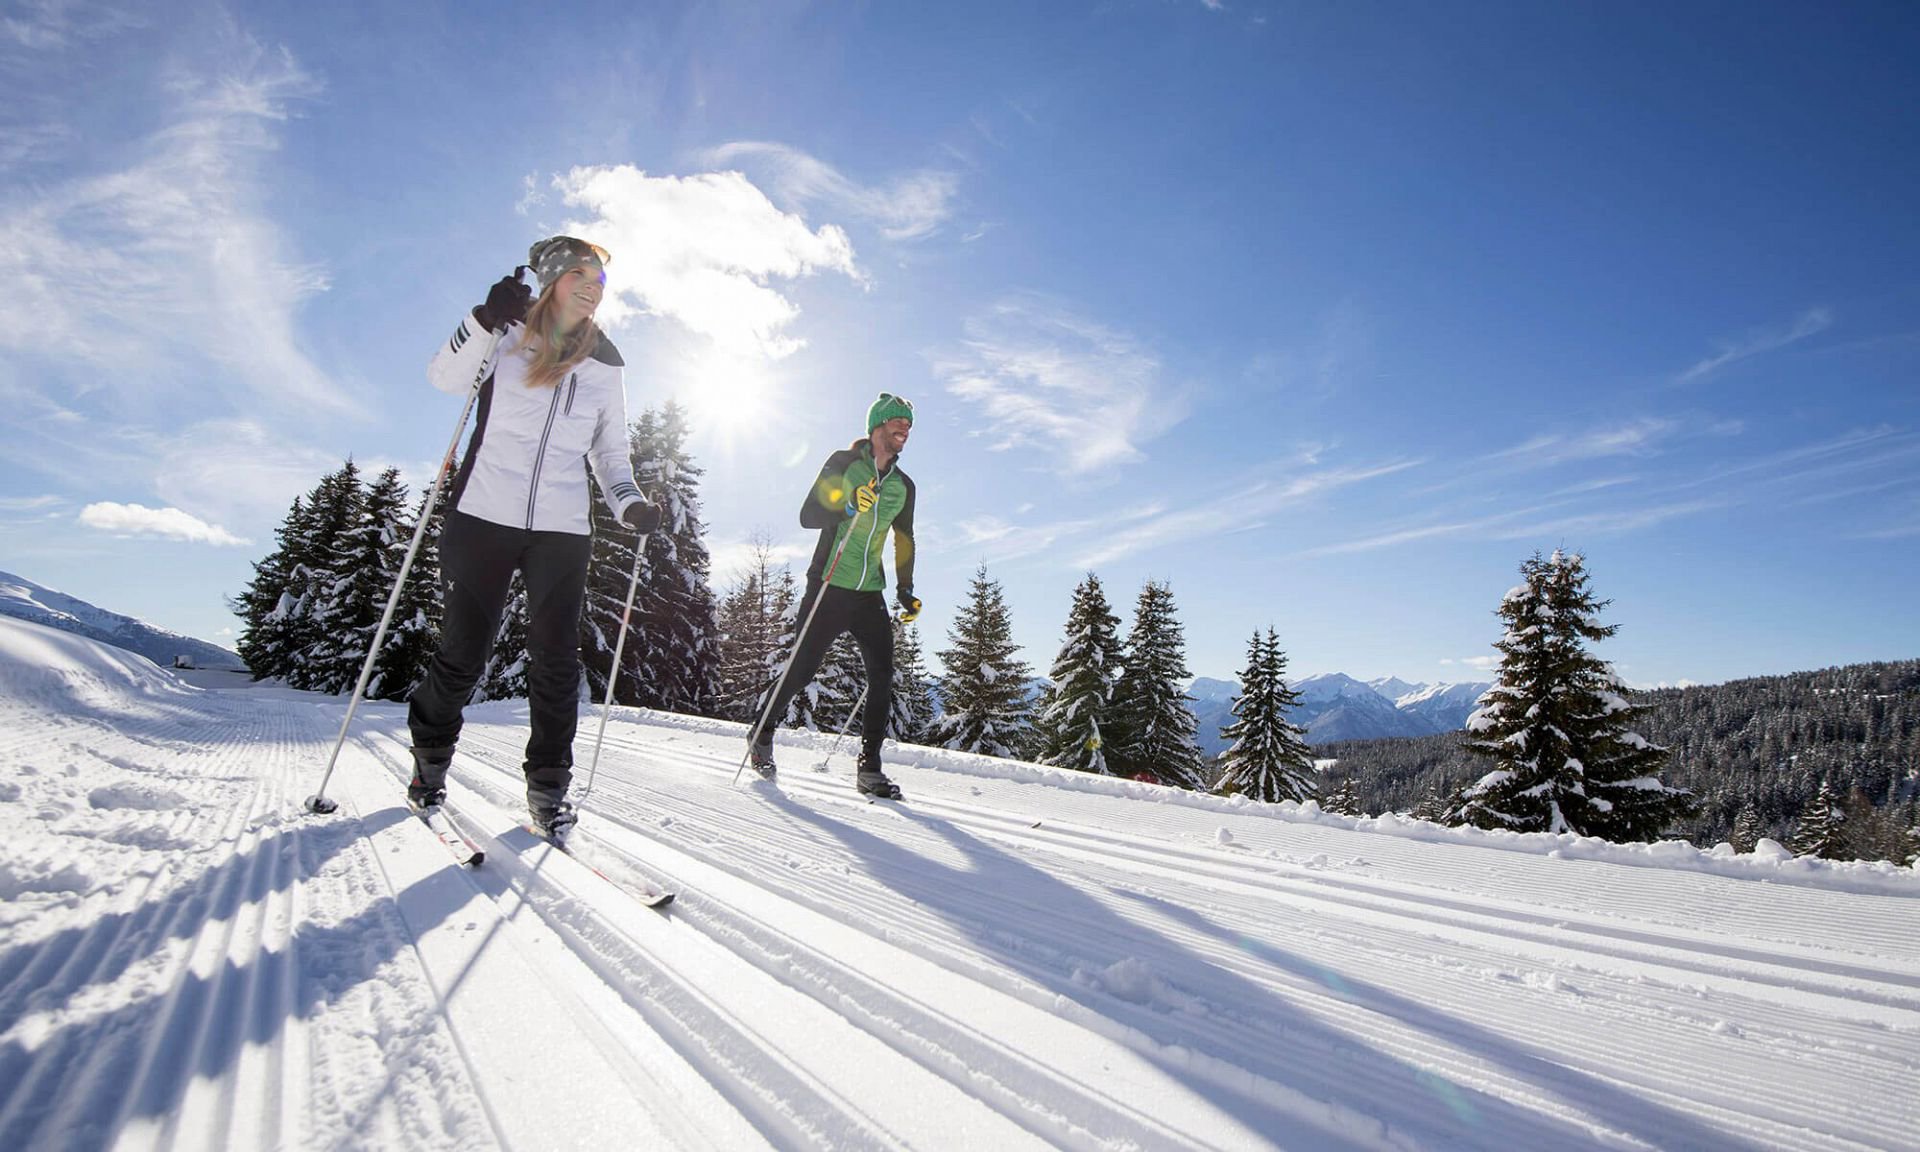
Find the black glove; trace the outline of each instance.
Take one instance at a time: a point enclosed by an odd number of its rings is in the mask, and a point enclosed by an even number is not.
[[[657,530],[661,524],[662,516],[660,509],[650,501],[644,498],[630,505],[621,515],[622,522],[640,534],[649,534]]]
[[[510,323],[524,322],[532,299],[532,288],[520,281],[517,269],[515,274],[504,277],[490,288],[486,302],[473,310],[473,314],[483,327],[496,332],[504,332]]]
[[[901,623],[911,623],[915,621],[920,613],[922,605],[920,599],[912,595],[910,591],[903,591],[898,595],[899,614],[898,618]]]

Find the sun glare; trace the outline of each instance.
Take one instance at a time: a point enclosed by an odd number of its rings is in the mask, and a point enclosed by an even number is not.
[[[678,394],[699,428],[708,433],[722,449],[730,451],[761,439],[779,417],[780,407],[775,401],[771,369],[765,359],[736,355],[715,347],[687,361]]]

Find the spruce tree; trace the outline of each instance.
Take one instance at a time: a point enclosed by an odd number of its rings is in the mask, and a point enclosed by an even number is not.
[[[330,655],[334,646],[328,631],[336,621],[351,615],[347,601],[351,560],[344,549],[350,535],[361,523],[365,497],[357,468],[350,457],[339,470],[323,478],[312,494],[300,552],[304,559],[289,574],[282,620],[285,631],[283,643],[288,659],[284,678],[291,688],[339,692],[330,664],[321,662],[322,655]]]
[[[1619,841],[1645,841],[1657,838],[1692,806],[1687,792],[1664,785],[1657,776],[1667,751],[1648,742],[1628,726],[1646,710],[1631,705],[1611,666],[1588,653],[1584,644],[1614,635],[1619,625],[1600,625],[1597,614],[1610,603],[1594,598],[1582,556],[1557,551],[1544,560],[1537,553],[1520,567],[1525,582],[1507,593],[1497,613],[1508,625],[1496,647],[1503,656],[1498,678],[1468,722],[1465,748],[1494,761],[1494,768],[1465,790],[1456,818],[1481,827],[1520,831],[1571,832]]]
[[[615,680],[615,703],[640,704],[641,690],[637,682],[639,652],[646,642],[639,632],[642,628],[639,591],[632,583],[637,554],[638,535],[616,518],[608,507],[596,479],[588,469],[589,502],[592,537],[588,575],[580,624],[581,658],[588,696],[596,703],[604,700],[630,588],[635,590],[635,608],[622,654],[622,666]],[[642,585],[647,579],[644,556],[640,556]],[[505,617],[500,643],[505,643]]]
[[[1009,614],[999,584],[989,579],[983,564],[971,582],[968,601],[957,614],[948,634],[952,647],[939,653],[946,673],[941,682],[945,712],[934,726],[933,739],[944,747],[1015,759],[1027,751],[1032,739],[1031,706],[1028,697],[1029,666],[1016,658],[1017,647],[1012,640]]]
[[[755,538],[747,567],[722,601],[717,615],[719,629],[718,670],[719,692],[717,709],[723,718],[750,723],[756,719],[772,674],[777,674],[782,620],[792,607],[793,581],[790,570],[773,564],[770,544],[764,534]]]
[[[916,625],[894,619],[893,624],[894,650],[894,681],[887,734],[901,743],[924,744],[928,741],[935,714],[931,680],[924,663]]]
[[[1765,827],[1757,808],[1750,802],[1741,808],[1734,821],[1730,837],[1730,845],[1735,851],[1743,854],[1753,852],[1759,841],[1764,835]]]
[[[1239,793],[1264,802],[1301,801],[1314,797],[1317,788],[1312,755],[1306,744],[1304,731],[1287,720],[1288,713],[1299,705],[1299,695],[1285,680],[1287,657],[1279,646],[1276,633],[1270,627],[1264,637],[1256,630],[1249,644],[1247,664],[1241,676],[1241,692],[1231,707],[1236,720],[1220,731],[1232,744],[1220,757],[1222,773],[1216,790],[1223,794]]]
[[[857,643],[850,633],[842,633],[831,645],[819,670],[806,689],[812,696],[812,711],[821,730],[839,733],[848,730],[850,725],[857,727],[856,706],[863,712],[866,687],[865,665]]]
[[[1090,571],[1075,590],[1065,627],[1066,636],[1050,670],[1051,683],[1042,700],[1037,726],[1038,763],[1100,774],[1111,774],[1104,745],[1104,723],[1120,668],[1119,620],[1112,612],[1098,577]]]
[[[1839,860],[1851,858],[1844,832],[1845,815],[1829,784],[1823,781],[1815,799],[1802,810],[1798,830],[1788,847],[1797,855]]]
[[[527,592],[520,572],[515,571],[510,578],[508,598],[486,666],[470,698],[470,702],[507,699],[525,699],[530,695],[529,658],[527,643],[528,621]]]
[[[1428,791],[1415,805],[1408,814],[1410,818],[1438,824],[1445,824],[1449,803],[1449,795],[1443,790],[1436,787]]]
[[[1367,815],[1359,796],[1354,778],[1350,775],[1341,780],[1337,788],[1320,802],[1323,810],[1330,813],[1349,816],[1363,816]]]
[[[388,467],[365,493],[355,523],[344,532],[340,543],[341,571],[336,575],[323,608],[315,618],[316,640],[308,660],[311,689],[338,694],[354,689],[395,584],[413,531],[405,506],[408,494],[396,468]],[[387,675],[370,676],[366,691],[369,698],[403,699],[417,675],[418,668],[394,666],[395,643],[422,621],[402,616],[397,603],[393,623],[382,641],[383,653],[375,659],[375,673],[385,671]]]
[[[660,411],[647,410],[632,431],[633,461],[637,483],[662,512],[661,526],[646,538],[646,554],[633,626],[641,635],[629,635],[628,649],[638,649],[634,665],[634,693],[621,699],[648,707],[690,715],[715,715],[719,700],[719,632],[709,575],[710,561],[700,515],[699,478],[705,471],[694,464],[685,447],[690,431],[685,410],[670,400]]]
[[[1163,783],[1200,791],[1206,790],[1203,759],[1195,740],[1197,724],[1182,687],[1192,677],[1185,664],[1183,630],[1178,621],[1169,585],[1149,581],[1143,588],[1136,605],[1134,621],[1125,646],[1123,670],[1117,681],[1110,712],[1119,740],[1109,742],[1109,760],[1117,759],[1125,775],[1146,774]]]
[[[292,574],[307,558],[301,554],[310,521],[306,495],[296,497],[276,534],[276,549],[253,564],[254,574],[245,591],[230,601],[229,608],[242,618],[242,629],[236,647],[254,680],[284,677],[291,661],[285,625],[290,604],[288,590]]]

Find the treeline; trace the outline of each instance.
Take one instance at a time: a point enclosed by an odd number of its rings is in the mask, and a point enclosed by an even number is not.
[[[1639,727],[1648,740],[1667,749],[1665,780],[1692,793],[1698,804],[1672,831],[1702,848],[1726,841],[1745,851],[1762,836],[1794,848],[1842,859],[1909,860],[1913,830],[1920,819],[1920,660],[1853,665],[1704,686],[1631,693],[1634,706],[1644,709]],[[1424,737],[1335,743],[1317,746],[1319,756],[1338,759],[1330,774],[1336,782],[1350,782],[1364,812],[1408,812],[1437,803],[1485,770],[1485,761],[1464,748],[1465,732]]]

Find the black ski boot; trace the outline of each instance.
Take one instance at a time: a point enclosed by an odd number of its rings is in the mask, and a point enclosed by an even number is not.
[[[882,770],[879,757],[876,753],[862,752],[856,762],[856,785],[859,793],[878,799],[897,800],[904,799],[901,790]]]
[[[775,781],[777,771],[773,755],[773,743],[770,734],[751,743],[748,758],[748,766],[763,780],[769,782]]]
[[[528,807],[532,829],[545,838],[556,843],[562,842],[577,822],[577,815],[571,803],[565,799],[563,791],[558,793],[531,784],[528,789]]]
[[[449,765],[455,750],[449,746],[434,748],[415,747],[411,749],[414,761],[414,772],[408,786],[407,797],[409,806],[417,811],[443,804],[445,797],[445,781]]]

